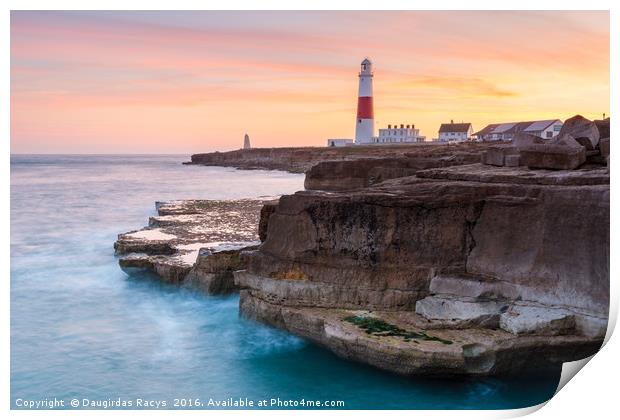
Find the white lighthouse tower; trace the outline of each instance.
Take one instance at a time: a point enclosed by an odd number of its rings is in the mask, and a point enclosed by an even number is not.
[[[356,144],[367,144],[373,142],[374,130],[373,88],[373,81],[372,62],[366,57],[361,64],[361,69],[359,75],[359,86],[356,124],[355,141]]]

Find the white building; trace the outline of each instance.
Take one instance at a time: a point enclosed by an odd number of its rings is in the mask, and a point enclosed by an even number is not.
[[[419,135],[419,129],[416,129],[414,124],[408,125],[400,124],[400,128],[398,125],[388,125],[388,128],[379,129],[379,137],[373,137],[373,142],[378,144],[391,143],[416,143],[425,141],[425,137]]]
[[[343,147],[355,145],[353,139],[334,138],[336,139],[328,139],[327,142],[327,146],[330,147]]]
[[[517,132],[523,132],[546,139],[549,139],[559,134],[563,124],[558,118],[553,120],[547,120],[520,122],[503,123],[491,124],[473,135],[480,141],[490,141],[511,140]]]
[[[473,128],[471,123],[454,123],[452,119],[448,125],[448,123],[444,123],[440,125],[438,136],[438,141],[443,142],[461,142],[469,140],[472,138]]]

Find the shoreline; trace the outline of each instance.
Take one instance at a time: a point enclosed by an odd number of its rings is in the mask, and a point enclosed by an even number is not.
[[[241,149],[224,152],[216,152],[193,154],[190,161],[182,163],[186,165],[196,165],[234,167],[238,169],[253,169],[282,170],[293,173],[304,173],[317,164],[328,161],[349,161],[367,158],[373,159],[382,158],[403,158],[409,153],[424,155],[428,153],[432,155],[438,152],[448,154],[452,151],[473,150],[484,148],[485,143],[464,143],[460,144],[419,144],[355,146],[347,147],[294,147]]]
[[[253,247],[236,249],[233,256],[212,250],[202,256],[202,249],[192,270],[200,269],[210,277],[225,271],[229,290],[240,290],[240,315],[289,331],[326,348],[341,357],[402,375],[484,376],[513,374],[589,357],[599,349],[606,331],[609,300],[609,139],[599,139],[597,124],[575,116],[556,140],[542,144],[542,140],[525,135],[511,143],[488,143],[404,146],[385,148],[317,148],[310,154],[306,148],[254,149],[192,156],[192,164],[295,171],[305,169],[305,189],[262,205],[257,223],[260,243]],[[597,137],[582,136],[584,130]]]

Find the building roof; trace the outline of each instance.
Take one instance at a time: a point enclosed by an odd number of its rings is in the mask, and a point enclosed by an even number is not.
[[[439,131],[440,133],[445,132],[468,132],[471,126],[471,123],[449,123],[447,124],[441,124],[440,127]]]
[[[494,124],[490,124],[481,130],[473,134],[473,135],[477,136],[491,134],[509,134],[523,131],[528,132],[534,132],[541,131],[561,120],[555,119],[552,120],[543,120],[535,121],[517,122]]]

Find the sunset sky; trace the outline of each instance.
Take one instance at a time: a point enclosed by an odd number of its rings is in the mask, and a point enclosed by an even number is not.
[[[489,123],[552,118],[565,119],[577,113],[596,119],[609,112],[609,12],[416,12],[11,12],[11,153],[189,153],[240,148],[247,131],[254,147],[325,145],[327,138],[353,138],[359,64],[366,55],[374,61],[374,95],[376,128],[396,123],[415,124],[427,138],[436,137],[441,122],[472,122],[476,131]]]

